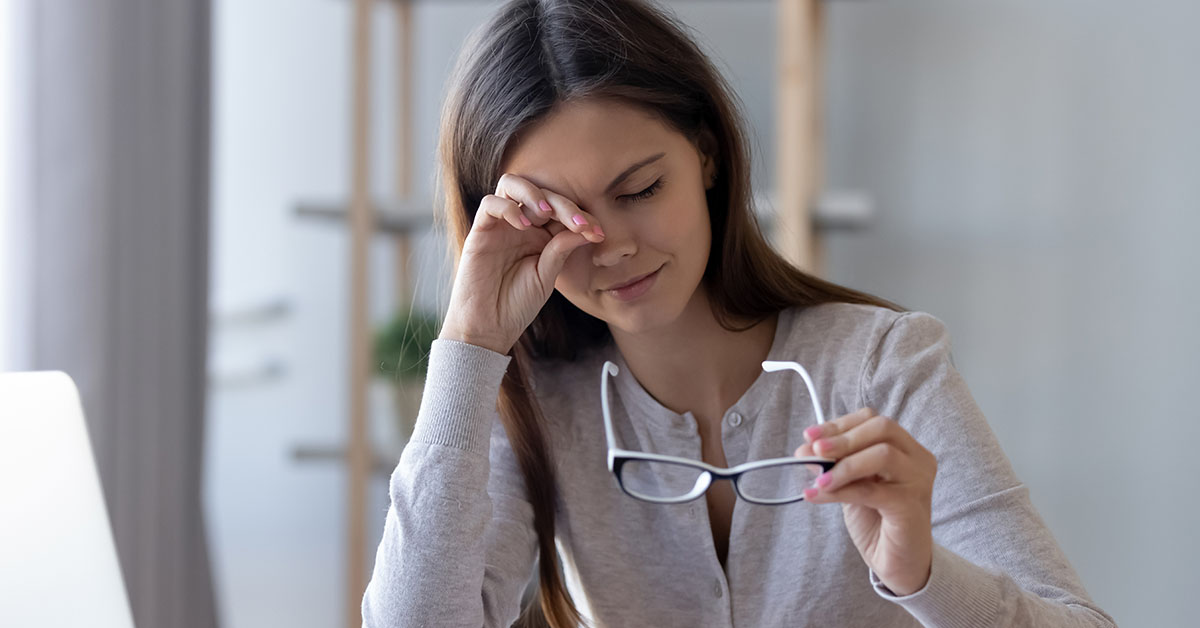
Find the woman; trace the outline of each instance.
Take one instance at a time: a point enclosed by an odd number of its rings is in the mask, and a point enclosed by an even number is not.
[[[653,6],[632,0],[512,0],[464,46],[442,119],[440,154],[445,213],[457,266],[447,317],[430,354],[426,386],[413,435],[390,481],[391,504],[363,607],[364,626],[507,626],[518,618],[561,628],[582,623],[609,626],[1112,626],[1112,619],[1092,602],[1030,501],[952,362],[948,332],[937,318],[809,276],[786,263],[765,242],[752,212],[748,152],[734,95],[680,24]],[[605,463],[608,452],[598,376],[613,374],[611,425],[620,448],[699,460],[718,468],[792,455],[837,461],[797,502],[771,506],[741,500],[728,481],[715,481],[700,500],[657,504],[627,495]],[[832,420],[821,423],[802,380],[763,372],[763,360],[794,360],[807,369]],[[538,602],[519,606],[536,564]]]

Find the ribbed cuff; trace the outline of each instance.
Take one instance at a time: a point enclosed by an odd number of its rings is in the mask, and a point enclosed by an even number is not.
[[[496,412],[499,389],[511,357],[476,345],[450,339],[436,339],[432,343],[421,402],[411,441],[455,447],[488,456],[491,424]]]
[[[896,596],[878,577],[873,570],[868,571],[870,582],[880,597],[900,605],[927,628],[976,628],[990,626],[995,622],[1001,597],[1000,575],[973,563],[935,542],[933,546],[930,576],[924,588],[905,596]]]

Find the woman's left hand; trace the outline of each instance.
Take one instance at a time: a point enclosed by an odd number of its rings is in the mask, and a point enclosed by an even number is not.
[[[931,500],[937,465],[936,458],[895,421],[867,407],[807,429],[804,434],[808,442],[796,450],[795,456],[819,456],[837,459],[835,466],[818,479],[819,488],[806,489],[805,500],[815,503],[842,502],[845,523],[852,539],[864,560],[886,586],[899,596],[911,594],[923,588],[928,581],[932,559]]]

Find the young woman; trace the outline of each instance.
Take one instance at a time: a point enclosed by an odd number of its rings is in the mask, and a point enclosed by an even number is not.
[[[556,626],[1113,626],[1112,619],[1093,603],[1029,499],[951,359],[948,332],[938,318],[808,276],[771,251],[754,218],[746,138],[733,93],[682,26],[662,10],[636,0],[512,0],[465,44],[442,118],[440,153],[445,214],[457,268],[447,315],[429,357],[427,380],[415,430],[392,477],[385,529],[362,606],[365,626],[508,626],[519,618]],[[816,482],[726,480],[728,467],[794,456],[830,461]],[[640,478],[609,456],[617,449],[685,459]],[[691,470],[679,500],[643,499]],[[764,372],[764,361],[795,361],[806,375]],[[522,591],[536,574],[538,601],[521,608]],[[763,504],[758,491],[790,493],[785,503]]]

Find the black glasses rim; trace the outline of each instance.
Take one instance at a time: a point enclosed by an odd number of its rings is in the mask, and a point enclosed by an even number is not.
[[[686,460],[664,460],[638,455],[643,452],[634,452],[634,454],[613,454],[613,472],[618,475],[624,464],[631,461],[641,461],[690,467],[710,474],[716,479],[735,479],[745,473],[778,466],[800,465],[804,464],[821,466],[824,471],[828,471],[836,464],[836,460],[822,459],[788,458],[768,459],[772,464],[730,473],[717,472],[704,467],[700,461]]]
[[[739,498],[751,503],[763,505],[782,505],[799,501],[806,501],[802,494],[796,498],[784,500],[765,500],[747,496],[743,492],[740,482],[746,473],[774,467],[806,464],[811,465],[820,465],[825,472],[833,467],[836,461],[826,460],[806,460],[799,458],[794,460],[779,459],[776,464],[762,466],[733,473],[723,473],[715,472],[698,465],[691,461],[651,459],[634,455],[614,455],[613,475],[621,490],[631,497],[648,503],[665,504],[678,504],[692,502],[705,495],[714,481],[728,480],[732,482],[734,491]],[[689,467],[709,474],[711,479],[708,487],[696,497],[682,501],[677,498],[656,498],[640,495],[625,485],[623,474],[625,463],[634,460]]]
[[[694,502],[702,497],[707,493],[707,489],[695,497],[687,500],[681,500],[677,498],[654,498],[637,494],[625,486],[621,479],[618,476],[617,481],[619,486],[626,495],[644,502],[658,504],[682,504]],[[734,489],[737,496],[744,501],[760,505],[783,505],[807,500],[801,495],[793,499],[768,501],[745,496],[738,487],[736,482],[734,482]]]

